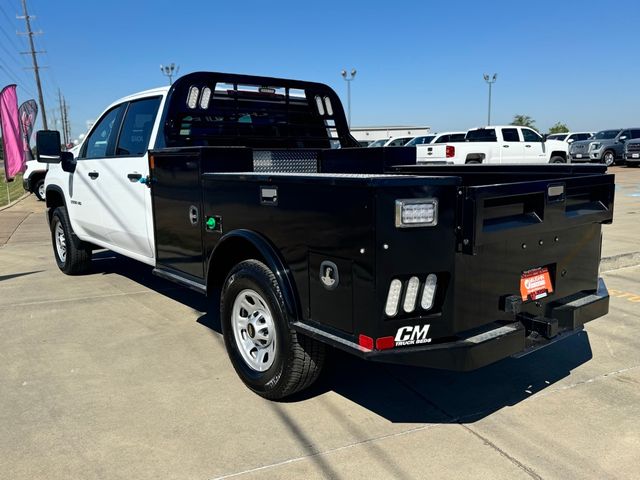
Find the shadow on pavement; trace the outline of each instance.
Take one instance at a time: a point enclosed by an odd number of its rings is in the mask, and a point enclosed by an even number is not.
[[[38,271],[33,271],[4,275],[0,275],[0,282],[3,281],[24,276],[26,276],[34,274],[43,272],[45,270],[36,270]]]
[[[502,408],[514,405],[543,390],[569,375],[571,371],[592,358],[588,335],[583,331],[519,359],[510,358],[473,372],[454,372],[367,362],[338,350],[330,349],[325,370],[317,383],[309,389],[281,403],[299,402],[331,391],[393,422],[410,423],[472,423]],[[148,288],[201,312],[206,312],[196,321],[219,335],[221,331],[218,310],[218,301],[209,300],[200,294],[154,276],[150,267],[109,252],[101,252],[94,255],[93,269],[95,273],[122,275]]]

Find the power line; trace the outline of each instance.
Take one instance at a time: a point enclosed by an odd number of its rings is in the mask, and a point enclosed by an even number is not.
[[[22,4],[24,16],[18,18],[24,18],[27,28],[26,36],[27,34],[28,36],[30,48],[30,53],[32,58],[33,66],[41,111],[42,115],[42,121],[44,129],[48,130],[45,107],[44,102],[39,72],[39,67],[37,61],[37,53],[42,53],[35,50],[33,39],[34,33],[31,28],[30,19],[27,9],[26,0],[22,0]]]

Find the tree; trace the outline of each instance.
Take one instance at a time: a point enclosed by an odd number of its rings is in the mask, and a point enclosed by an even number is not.
[[[566,124],[559,122],[558,122],[552,126],[549,130],[548,134],[563,133],[567,133],[570,131]]]
[[[534,119],[527,115],[525,115],[515,114],[513,120],[510,125],[524,126],[532,128],[537,130]]]

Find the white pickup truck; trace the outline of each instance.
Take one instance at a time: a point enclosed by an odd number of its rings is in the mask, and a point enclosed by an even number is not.
[[[86,136],[77,156],[61,151],[58,131],[37,131],[37,160],[50,164],[45,178],[46,204],[55,261],[62,272],[75,275],[90,271],[93,250],[104,248],[152,266],[154,274],[207,296],[219,310],[219,326],[231,363],[246,386],[267,399],[282,399],[313,384],[323,367],[327,345],[370,361],[459,370],[473,370],[516,354],[528,353],[583,329],[584,323],[608,313],[609,296],[599,276],[601,224],[612,222],[614,179],[603,166],[419,166],[412,148],[361,148],[351,135],[339,97],[329,86],[314,82],[211,72],[196,72],[180,77],[172,85],[123,98],[107,108]],[[95,323],[107,322],[107,311]]]
[[[467,132],[464,143],[421,145],[417,146],[417,163],[439,163],[472,164],[486,163],[495,164],[567,163],[567,143],[555,140],[544,141],[543,137],[532,129],[527,127],[508,125],[506,126],[492,126],[472,129]]]

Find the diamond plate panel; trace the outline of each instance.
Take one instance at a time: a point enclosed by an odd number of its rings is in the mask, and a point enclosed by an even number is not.
[[[254,150],[253,155],[253,166],[255,172],[272,172],[295,173],[317,173],[318,169],[318,163],[317,161],[318,153],[314,151],[264,150]]]

